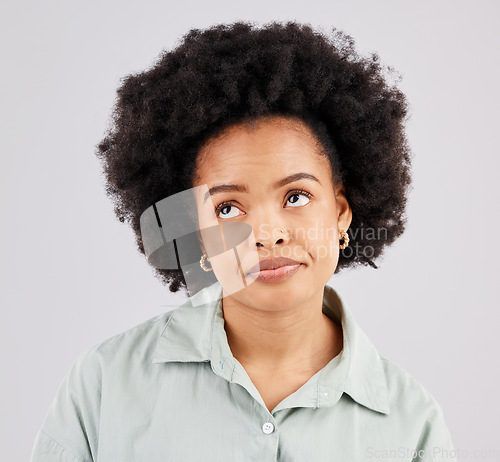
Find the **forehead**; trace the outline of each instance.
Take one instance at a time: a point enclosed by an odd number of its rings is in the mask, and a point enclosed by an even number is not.
[[[203,145],[199,152],[197,163],[197,177],[200,182],[205,182],[235,175],[242,176],[257,174],[261,177],[267,176],[272,178],[286,176],[286,173],[308,170],[321,171],[327,174],[331,174],[328,160],[322,151],[322,146],[307,124],[295,118],[273,117],[259,120],[251,124],[245,123],[235,125],[228,128],[220,135],[211,139]]]

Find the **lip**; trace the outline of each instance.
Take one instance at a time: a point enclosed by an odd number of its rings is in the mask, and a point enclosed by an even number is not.
[[[290,277],[298,271],[302,265],[300,263],[293,266],[286,265],[275,269],[266,270],[262,270],[258,272],[248,274],[257,281],[260,282],[275,282],[280,281],[286,279]]]
[[[257,281],[262,282],[271,282],[280,281],[289,278],[299,270],[302,265],[302,263],[292,259],[284,257],[277,257],[259,261],[259,264],[255,265],[249,270],[248,274]]]

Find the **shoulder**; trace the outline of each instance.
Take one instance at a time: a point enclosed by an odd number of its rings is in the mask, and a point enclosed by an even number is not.
[[[417,380],[407,371],[386,358],[381,357],[387,378],[390,413],[399,426],[407,433],[414,431],[416,443],[415,449],[419,456],[419,460],[446,461],[456,461],[453,441],[441,406],[433,395]]]
[[[139,372],[138,368],[143,369],[152,364],[152,359],[158,340],[174,312],[178,310],[180,306],[172,310],[159,314],[123,331],[109,337],[87,348],[78,355],[65,376],[61,388],[71,389],[76,394],[84,396],[92,394],[98,394],[107,380],[115,381],[121,379],[127,371],[131,374]]]
[[[129,379],[134,376],[141,377],[144,369],[150,365],[149,354],[154,351],[158,339],[176,309],[153,317],[135,326],[101,341],[81,353],[66,374],[59,388],[42,425],[38,439],[35,445],[34,454],[39,458],[33,460],[56,460],[56,453],[69,450],[80,460],[93,460],[91,455],[97,452],[99,430],[104,400],[109,405],[110,397],[119,396],[117,385],[130,383]],[[42,459],[42,453],[51,455]],[[69,455],[63,460],[70,460]]]
[[[73,446],[82,460],[89,458],[84,440],[91,442],[91,450],[96,446],[103,396],[108,396],[116,391],[116,385],[120,383],[128,383],[127,379],[131,377],[141,377],[144,370],[152,362],[148,360],[149,351],[154,351],[158,338],[176,309],[157,315],[137,325],[99,342],[82,352],[77,358],[63,379],[42,425],[41,430],[59,443],[64,448]],[[74,441],[81,438],[83,442],[79,445]],[[82,429],[86,436],[82,437]]]
[[[112,364],[116,364],[126,361],[130,362],[139,357],[143,360],[153,353],[159,338],[172,316],[180,307],[178,307],[167,312],[159,314],[134,326],[105,339],[95,344],[88,348],[80,354],[73,365],[72,370],[83,367],[97,370]]]
[[[387,381],[387,385],[389,405],[392,413],[398,413],[403,414],[416,420],[421,419],[425,421],[431,420],[442,417],[443,412],[442,408],[434,396],[426,387],[406,370],[388,359],[380,355],[382,365],[384,369]]]
[[[170,311],[159,314],[134,326],[105,339],[91,347],[88,351],[94,351],[103,355],[111,355],[116,353],[118,349],[126,347],[136,347],[142,345],[146,345],[156,340],[169,321],[175,311],[181,307],[178,307]]]

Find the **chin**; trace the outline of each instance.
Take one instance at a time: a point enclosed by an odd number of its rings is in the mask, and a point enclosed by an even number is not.
[[[279,310],[285,310],[293,307],[310,297],[317,288],[304,280],[294,281],[289,280],[279,281],[280,282],[264,283],[255,281],[246,288],[234,294],[233,297],[242,303],[248,306],[254,306],[260,309]]]

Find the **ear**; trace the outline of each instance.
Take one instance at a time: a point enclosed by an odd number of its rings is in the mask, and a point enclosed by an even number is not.
[[[338,227],[339,229],[347,231],[352,221],[352,210],[346,196],[345,190],[345,186],[341,183],[334,188],[334,192],[336,201]]]

